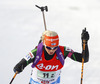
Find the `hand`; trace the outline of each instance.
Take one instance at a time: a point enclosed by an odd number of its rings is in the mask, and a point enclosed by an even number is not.
[[[86,28],[84,29],[83,30],[81,36],[82,41],[85,40],[87,42],[89,39],[89,34],[87,30],[86,32]]]
[[[16,70],[18,73],[22,72],[27,65],[27,63],[25,59],[24,58],[13,68],[15,69],[13,69],[16,74]]]
[[[18,63],[14,68],[15,69],[13,69],[16,74],[16,71],[19,73],[23,71],[23,65],[22,65]]]

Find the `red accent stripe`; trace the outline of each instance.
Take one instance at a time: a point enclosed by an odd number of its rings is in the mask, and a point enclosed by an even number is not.
[[[32,59],[33,57],[33,56],[30,52],[29,54],[31,57]]]

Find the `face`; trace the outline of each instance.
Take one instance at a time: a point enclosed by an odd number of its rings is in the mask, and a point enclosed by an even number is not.
[[[45,49],[49,55],[53,55],[58,48],[59,47],[50,48],[52,47],[45,46]]]

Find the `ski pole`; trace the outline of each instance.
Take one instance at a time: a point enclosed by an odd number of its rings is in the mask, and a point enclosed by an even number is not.
[[[48,7],[47,6],[43,7],[39,7],[38,5],[34,5],[38,8],[41,9],[43,17],[44,24],[45,30],[47,30],[46,25],[45,17],[44,12],[45,9],[47,13],[48,9]]]
[[[9,84],[13,84],[12,83],[18,72],[16,70],[16,72]]]
[[[85,46],[86,40],[83,39],[83,48],[82,57],[83,55],[82,59],[82,63],[81,76],[81,84],[83,84],[83,75],[84,63],[85,51]],[[86,28],[82,31],[85,32],[86,32]]]

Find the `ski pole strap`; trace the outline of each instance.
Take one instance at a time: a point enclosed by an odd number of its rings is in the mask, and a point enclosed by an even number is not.
[[[43,42],[42,42],[38,45],[37,50],[37,51],[35,59],[32,65],[32,68],[34,68],[39,61],[42,55],[43,46]],[[56,52],[57,56],[63,66],[64,64],[64,57],[59,47],[58,48]]]

